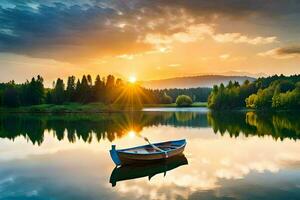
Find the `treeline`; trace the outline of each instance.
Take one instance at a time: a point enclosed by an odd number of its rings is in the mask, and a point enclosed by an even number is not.
[[[270,77],[264,78],[260,78],[253,82],[246,81],[241,85],[237,82],[231,82],[231,80],[227,86],[222,85],[218,86],[214,86],[212,91],[208,99],[208,107],[215,109],[227,109],[246,108],[244,107],[255,109],[300,109],[300,75],[286,76],[282,75],[278,76],[276,75]]]
[[[185,94],[190,96],[195,101],[206,101],[211,89],[207,88],[178,89],[158,90],[153,90],[144,88],[136,84],[131,84],[118,78],[115,78],[112,74],[105,77],[96,76],[95,80],[92,80],[91,75],[83,75],[82,79],[78,79],[74,76],[69,76],[66,83],[65,83],[63,79],[58,78],[53,84],[53,88],[45,88],[43,79],[40,75],[31,79],[31,80],[21,84],[17,84],[13,81],[6,83],[0,83],[0,106],[11,107],[26,106],[44,104],[56,104],[58,105],[73,102],[84,104],[94,102],[100,102],[106,104],[129,104],[134,105],[168,103],[174,103],[178,95]]]
[[[124,81],[111,75],[101,78],[98,74],[93,82],[91,75],[84,75],[80,80],[73,76],[68,77],[66,84],[62,79],[58,78],[53,84],[53,88],[49,89],[44,87],[42,76],[37,76],[37,78],[32,78],[31,81],[27,81],[22,84],[17,84],[13,81],[6,83],[2,83],[0,86],[0,98],[1,100],[0,105],[10,107],[26,106],[42,104],[44,103],[49,104],[56,104],[58,105],[70,102],[80,103],[84,104],[92,102],[101,102],[106,104],[117,103],[124,103],[124,101],[129,99],[128,94],[124,93],[126,89],[129,89]],[[155,101],[154,95],[142,88],[136,86],[134,89],[136,92],[134,100],[132,97],[132,102],[136,103],[137,99],[143,103]],[[145,98],[144,94],[148,93],[149,98]]]
[[[22,105],[26,106],[29,105],[33,105],[40,104],[44,102],[44,98],[45,90],[43,83],[43,79],[41,76],[37,76],[37,78],[32,78],[30,82],[28,81],[22,84],[17,84],[13,81],[11,81],[7,83],[0,83],[0,106],[16,107]]]
[[[195,102],[206,102],[208,97],[212,90],[211,88],[203,88],[199,87],[197,88],[193,88],[179,89],[175,88],[171,89],[153,90],[152,91],[160,97],[159,101],[162,103],[175,103],[177,97],[181,95],[186,95],[190,97],[191,97],[192,101]]]

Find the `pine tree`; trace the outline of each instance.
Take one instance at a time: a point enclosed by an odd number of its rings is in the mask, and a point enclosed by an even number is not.
[[[64,89],[65,87],[64,83],[62,79],[58,78],[56,82],[55,89],[54,87],[53,94],[53,100],[55,104],[63,104],[65,100],[65,93]]]
[[[74,102],[75,100],[75,95],[76,89],[75,80],[76,80],[75,76],[72,76],[68,77],[66,92],[66,99],[67,101]]]
[[[95,83],[93,89],[94,96],[94,100],[97,101],[103,102],[104,98],[104,84],[101,80],[99,75],[98,74],[95,80]]]

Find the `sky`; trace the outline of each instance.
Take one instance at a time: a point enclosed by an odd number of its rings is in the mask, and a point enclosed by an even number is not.
[[[183,76],[191,76],[205,74],[235,74],[257,76],[279,74],[287,75],[300,73],[300,1],[294,0],[158,0],[66,0],[62,1],[54,0],[0,0],[0,83],[14,79],[18,82],[23,81],[39,74],[43,76],[46,81],[51,82],[59,77],[64,78],[70,75],[80,76],[86,74],[105,76],[111,74],[124,78],[131,76],[136,76],[138,80],[149,80]]]

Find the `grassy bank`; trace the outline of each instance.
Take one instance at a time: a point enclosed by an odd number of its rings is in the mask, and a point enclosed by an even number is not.
[[[1,107],[0,109],[0,113],[92,113],[115,112],[125,112],[133,110],[137,111],[142,109],[142,107],[133,106],[135,107],[128,106],[124,106],[117,104],[112,104],[108,105],[101,103],[80,104],[76,103],[71,103],[69,104],[60,105],[48,104],[43,104],[39,105],[29,106],[14,108],[7,108]],[[149,104],[143,106],[145,107],[177,107],[175,103],[173,104]],[[193,107],[206,107],[208,103],[195,103],[190,106]]]
[[[117,104],[109,105],[104,104],[100,103],[80,104],[76,103],[73,103],[69,104],[59,105],[49,104],[45,104],[30,106],[14,108],[0,108],[0,112],[5,113],[92,113],[111,112],[120,112],[132,110],[133,109],[130,107],[125,107]],[[141,109],[139,108],[133,108],[135,110]]]
[[[174,103],[170,104],[145,104],[144,107],[179,107]],[[188,107],[207,107],[207,102],[196,102],[194,103],[190,106]]]

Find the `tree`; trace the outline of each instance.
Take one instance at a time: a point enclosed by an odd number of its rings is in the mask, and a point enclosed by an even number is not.
[[[115,97],[114,98],[115,94],[114,91],[113,91],[115,87],[115,77],[112,75],[108,75],[106,81],[105,94],[106,92],[105,100],[106,98],[106,103],[112,103]]]
[[[284,93],[280,93],[279,91],[276,91],[272,99],[272,108],[279,109],[300,109],[300,81],[299,84],[294,85],[292,86],[296,88],[295,89],[291,91],[289,89],[288,91]]]
[[[3,105],[9,107],[18,107],[20,104],[19,96],[18,91],[13,87],[15,86],[12,86],[8,87],[5,91],[3,95]]]
[[[63,80],[59,78],[58,78],[56,82],[55,87],[53,91],[53,102],[56,104],[60,104],[64,103],[65,99],[65,94],[64,90],[65,86]]]
[[[91,93],[92,92],[91,89],[92,89],[88,82],[87,78],[84,74],[81,81],[80,83],[79,78],[76,85],[76,93],[75,97],[76,101],[82,103],[86,103],[90,102],[92,96]]]
[[[38,74],[35,87],[36,97],[36,103],[39,104],[43,103],[44,99],[44,90],[45,92],[43,81],[44,81],[42,77],[39,75]]]
[[[43,79],[42,77],[38,75],[36,80],[34,77],[33,77],[30,82],[26,81],[27,82],[23,85],[22,86],[20,90],[21,90],[21,100],[23,103],[21,104],[28,105],[34,105],[41,104],[44,100],[44,90]]]
[[[3,104],[3,95],[4,91],[2,90],[0,90],[0,106],[4,105]]]
[[[252,109],[256,108],[257,96],[256,94],[253,94],[251,95],[247,98],[245,99],[246,105],[247,108],[251,108]]]
[[[51,90],[47,91],[46,95],[46,99],[45,100],[47,104],[52,104],[53,103],[53,99],[51,91],[49,91]]]
[[[88,84],[91,88],[92,84],[93,84],[91,75],[88,74],[87,77]]]
[[[95,83],[93,89],[94,97],[95,101],[98,101],[103,102],[104,100],[104,82],[102,82],[100,77],[98,74],[95,80]]]
[[[66,100],[69,101],[75,101],[76,86],[75,81],[76,80],[75,76],[72,76],[68,77],[66,92]]]
[[[115,85],[115,77],[113,75],[109,75],[107,76],[106,87],[110,89],[114,87]]]
[[[228,89],[231,89],[233,86],[233,84],[231,80],[230,80],[227,86]]]
[[[79,95],[80,97],[80,102],[83,103],[88,103],[90,99],[91,95],[90,92],[91,94],[91,88],[89,84],[89,82],[86,76],[84,74],[81,81],[81,90]]]
[[[75,92],[75,97],[74,98],[76,102],[80,102],[80,94],[82,89],[81,88],[81,84],[79,79],[78,78],[76,85],[75,89],[76,87]]]
[[[186,95],[181,95],[177,97],[176,102],[177,106],[181,107],[188,106],[192,105],[193,102],[192,101],[191,97],[190,97]]]
[[[173,101],[172,97],[168,95],[165,93],[164,94],[161,99],[161,103],[166,104],[171,104]]]
[[[247,79],[246,79],[243,84],[244,85],[249,85],[250,83],[251,82]]]

